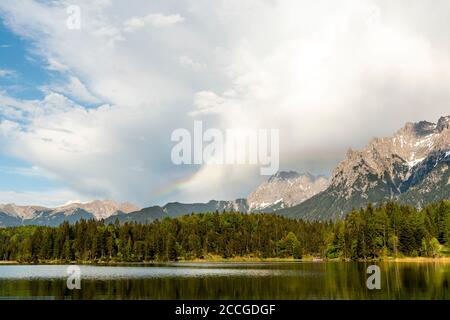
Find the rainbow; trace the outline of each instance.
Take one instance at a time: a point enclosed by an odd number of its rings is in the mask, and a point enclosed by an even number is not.
[[[175,180],[171,180],[171,181],[158,187],[153,189],[151,192],[151,197],[154,198],[160,198],[168,196],[172,194],[177,191],[187,188],[192,178],[197,172],[192,173]]]

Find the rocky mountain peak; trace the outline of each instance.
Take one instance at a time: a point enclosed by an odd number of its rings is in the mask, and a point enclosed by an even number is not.
[[[53,211],[58,212],[63,212],[69,214],[77,210],[81,209],[93,214],[96,219],[104,219],[118,212],[129,213],[141,209],[136,206],[127,202],[123,203],[119,203],[115,201],[111,200],[96,200],[86,203],[73,203],[63,206],[54,209]]]
[[[448,128],[450,121],[450,116],[440,118],[437,124],[426,121],[422,121],[415,123],[408,123],[391,137],[373,138],[367,146],[360,150],[349,149],[345,160],[338,164],[332,174],[331,185],[340,189],[341,194],[348,198],[355,192],[361,192],[367,197],[366,190],[379,185],[378,178],[388,184],[387,188],[391,194],[399,193],[403,182],[410,177],[414,168],[434,153],[449,149],[450,130]]]
[[[328,184],[328,178],[321,176],[317,177],[309,173],[300,173],[293,171],[280,171],[261,184],[258,188],[247,197],[247,202],[249,207],[249,211],[270,211],[274,209],[287,207],[295,205],[309,198],[325,189]]]
[[[426,121],[420,121],[415,123],[411,122],[406,123],[406,125],[397,132],[395,136],[399,136],[403,135],[416,137],[427,136],[433,134],[437,134],[450,127],[450,116],[443,116],[439,118],[438,123],[434,123]]]
[[[376,203],[398,199],[415,206],[420,207],[428,203],[442,199],[448,199],[450,194],[450,130],[450,116],[440,117],[437,123],[422,121],[415,123],[408,123],[391,137],[374,138],[361,150],[349,150],[345,159],[339,163],[333,171],[329,188],[291,209],[287,209],[283,212],[293,212],[309,217],[333,218],[341,217],[352,209],[364,206],[369,202]]]
[[[105,219],[113,215],[120,213],[128,213],[140,210],[137,206],[126,202],[124,203],[120,203],[110,200],[93,200],[95,201],[84,203],[77,202],[68,204],[54,208],[50,208],[39,206],[28,206],[16,205],[12,203],[6,204],[0,204],[0,214],[2,214],[15,219],[17,224],[32,224],[57,225],[66,220],[75,221],[81,218],[88,219]],[[0,225],[2,225],[1,220]]]
[[[412,123],[414,122],[409,122],[402,128],[396,132],[395,136],[401,136],[409,138],[414,138],[426,136],[432,134],[436,132],[436,125],[437,124],[426,121],[419,121],[421,122]]]
[[[17,205],[13,203],[9,203],[7,204],[0,204],[0,211],[8,214],[8,215],[22,219],[28,219],[32,217],[37,211],[43,211],[48,209],[43,207],[37,206],[31,206]]]
[[[361,158],[362,154],[357,150],[355,150],[351,148],[349,148],[346,153],[346,157],[347,159],[351,159],[356,160]]]
[[[439,132],[441,132],[446,129],[449,129],[450,127],[450,116],[444,116],[439,119],[437,124],[436,127]]]
[[[268,182],[280,181],[285,180],[294,179],[298,178],[300,174],[298,172],[292,171],[278,171],[277,173],[271,176],[268,180]]]

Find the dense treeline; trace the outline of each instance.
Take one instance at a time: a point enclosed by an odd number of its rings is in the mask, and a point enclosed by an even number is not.
[[[441,245],[450,244],[450,202],[442,201],[436,204],[429,205],[425,209],[418,211],[409,206],[401,206],[392,202],[376,208],[369,204],[367,208],[352,212],[342,221],[338,221],[334,224],[332,232],[327,240],[328,245],[326,251],[327,257],[338,257],[346,259],[361,259],[376,258],[389,255],[394,256],[404,255],[409,256],[438,256]]]
[[[326,223],[298,221],[274,215],[229,213],[221,214],[217,213],[194,214],[172,219],[168,218],[148,224],[126,223],[122,225],[118,223],[106,225],[101,221],[88,221],[82,220],[72,225],[65,223],[56,228],[32,226],[0,229],[0,259],[7,260],[30,261],[49,260],[82,261],[107,260],[122,261],[163,261],[185,259],[203,258],[207,255],[219,255],[226,258],[237,256],[278,257],[292,257],[300,258],[304,252],[319,254],[325,246],[324,236],[331,228],[332,224]]]
[[[55,261],[170,261],[181,259],[187,260],[215,255],[226,258],[237,257],[279,258],[284,257],[300,258],[306,254],[331,258],[354,259],[367,259],[390,255],[425,256],[434,256],[438,254],[440,245],[450,243],[450,202],[443,201],[419,211],[412,208],[391,203],[375,208],[370,205],[365,209],[351,212],[344,220],[333,222],[313,222],[291,219],[271,214],[209,213],[188,215],[172,219],[168,218],[148,224],[131,223],[106,225],[103,221],[88,221],[82,220],[72,225],[64,223],[58,227],[31,226],[0,229],[0,260],[12,260],[24,262]]]

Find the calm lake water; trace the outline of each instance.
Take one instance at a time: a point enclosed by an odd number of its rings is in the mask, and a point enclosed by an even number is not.
[[[376,263],[381,269],[381,290],[368,290],[366,286],[367,275],[366,270],[369,264],[349,262],[309,263],[182,263],[130,266],[81,266],[81,290],[68,290],[66,285],[67,277],[67,265],[0,265],[0,299],[450,299],[450,264],[438,263]]]

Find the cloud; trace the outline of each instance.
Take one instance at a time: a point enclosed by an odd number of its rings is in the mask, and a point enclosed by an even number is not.
[[[41,117],[45,117],[58,112],[65,112],[77,108],[76,104],[71,101],[64,96],[56,93],[51,92],[41,100],[24,100],[10,97],[5,93],[0,92],[0,110],[4,119],[12,121],[17,121],[17,126],[27,126],[34,120]]]
[[[10,70],[6,69],[0,69],[0,78],[10,77],[15,75],[15,71]]]
[[[54,179],[53,175],[51,173],[47,172],[36,166],[30,167],[20,167],[4,166],[0,166],[0,172],[5,173],[19,175],[30,177],[42,177],[47,178]]]
[[[55,59],[50,57],[49,59],[48,57],[48,69],[53,71],[57,71],[63,73],[64,73],[69,70],[68,66],[62,64]]]
[[[193,103],[194,109],[190,114],[193,116],[201,114],[211,114],[218,113],[222,112],[228,109],[223,105],[227,102],[226,98],[222,97],[215,93],[210,91],[200,91],[195,94]]]
[[[192,70],[197,72],[205,69],[206,68],[206,64],[196,61],[195,61],[191,58],[187,56],[183,55],[184,56],[179,57],[179,62],[182,67],[192,69]]]
[[[166,15],[161,14],[150,14],[146,16],[142,17],[134,17],[126,21],[124,25],[125,26],[124,30],[127,32],[132,32],[147,26],[152,26],[156,28],[169,27],[184,21],[184,18],[178,14]]]
[[[77,77],[73,76],[69,76],[66,83],[62,84],[53,84],[46,86],[42,87],[42,90],[46,92],[57,92],[68,96],[81,102],[89,104],[99,104],[101,101],[91,93],[81,81]]]
[[[231,199],[244,196],[264,178],[258,175],[259,166],[175,166],[170,162],[171,132],[178,128],[192,129],[194,120],[202,120],[205,127],[220,128],[280,129],[280,168],[327,174],[345,154],[347,147],[359,148],[373,136],[389,135],[407,121],[434,120],[448,112],[450,65],[450,51],[446,31],[450,26],[446,13],[450,10],[450,3],[444,1],[431,4],[425,2],[352,0],[335,3],[328,1],[208,1],[180,2],[174,15],[153,14],[142,17],[142,12],[173,12],[170,2],[135,1],[132,7],[119,1],[79,1],[83,21],[81,30],[75,32],[64,27],[67,16],[63,5],[45,4],[40,1],[0,2],[0,15],[11,30],[30,42],[30,48],[68,81],[62,83],[46,82],[46,98],[36,101],[0,95],[0,106],[3,117],[0,126],[2,152],[20,158],[52,174],[76,195],[65,200],[98,197],[133,201],[140,205],[177,201],[204,201],[213,198]],[[96,107],[82,105],[95,103]]]
[[[0,190],[0,195],[1,203],[14,203],[20,205],[36,205],[48,207],[57,207],[63,205],[67,203],[67,199],[77,199],[78,194],[74,193],[72,190],[64,189],[50,189],[48,190],[39,192],[33,191],[23,191],[19,192],[15,191],[4,191]],[[78,202],[84,202],[89,201],[89,199],[83,198],[83,200]]]
[[[61,181],[70,189],[86,198],[110,198],[128,200],[139,202],[151,197],[149,190],[152,185],[140,178],[143,176],[160,182],[162,170],[158,153],[151,148],[152,144],[157,146],[159,140],[169,136],[169,132],[163,131],[159,128],[149,129],[148,125],[152,119],[145,108],[135,108],[131,110],[105,105],[95,109],[85,109],[60,94],[51,93],[41,101],[9,101],[10,108],[14,108],[18,114],[0,122],[0,131],[3,152],[27,161],[47,172],[52,173],[54,179]],[[154,147],[160,152],[169,154],[170,150]],[[117,186],[126,182],[126,192]]]

